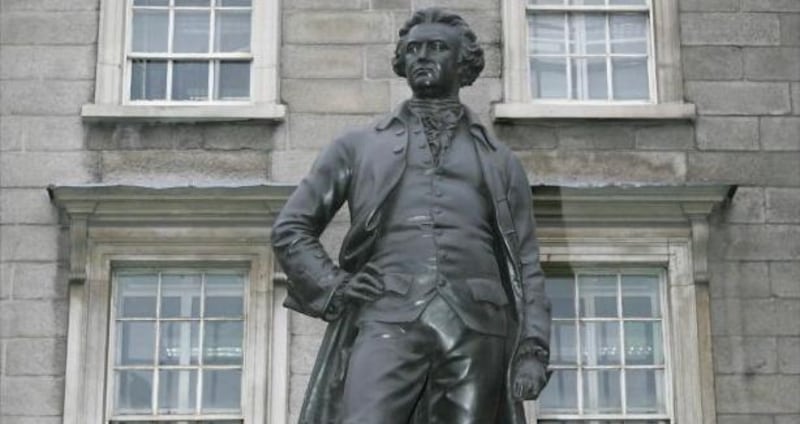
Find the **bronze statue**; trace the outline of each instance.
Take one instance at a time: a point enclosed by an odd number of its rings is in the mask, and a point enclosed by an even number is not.
[[[271,234],[276,255],[290,282],[286,307],[330,322],[310,381],[300,418],[301,424],[390,424],[395,423],[524,424],[523,400],[536,398],[548,380],[550,314],[535,236],[530,187],[523,167],[508,148],[491,137],[472,112],[459,102],[459,89],[474,82],[484,65],[483,53],[472,30],[459,16],[434,8],[417,11],[401,30],[393,64],[396,74],[406,78],[414,96],[374,125],[354,130],[334,140],[320,155],[279,214]],[[343,242],[337,267],[317,239],[345,200],[350,208],[351,227]]]

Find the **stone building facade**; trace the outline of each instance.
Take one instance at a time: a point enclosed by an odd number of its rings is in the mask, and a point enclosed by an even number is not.
[[[390,62],[399,27],[413,9],[437,4],[462,14],[476,31],[487,54],[487,67],[476,83],[462,92],[462,100],[479,113],[491,130],[519,154],[542,205],[554,207],[541,212],[545,252],[568,263],[584,254],[570,249],[572,233],[583,241],[622,231],[635,240],[685,240],[687,247],[654,256],[669,274],[688,272],[692,283],[690,302],[683,304],[681,288],[666,290],[665,326],[691,338],[670,340],[666,403],[673,423],[784,424],[800,422],[800,2],[789,0],[653,0],[654,13],[674,18],[653,24],[656,49],[672,49],[667,61],[657,63],[659,83],[668,78],[673,86],[657,89],[676,109],[654,108],[631,119],[637,111],[608,108],[597,112],[580,107],[528,109],[508,100],[515,95],[513,48],[525,40],[513,40],[516,1],[486,0],[252,0],[268,18],[252,31],[273,34],[255,72],[264,72],[264,108],[234,112],[162,112],[124,109],[98,94],[110,90],[97,82],[115,76],[106,55],[114,41],[113,0],[0,0],[0,421],[4,424],[47,424],[65,422],[108,422],[107,389],[79,382],[106,385],[107,345],[84,344],[79,335],[105,336],[110,318],[95,306],[110,302],[96,276],[108,274],[91,254],[96,246],[126,247],[111,240],[116,233],[152,250],[126,251],[125,261],[155,260],[153,252],[173,252],[161,240],[182,240],[185,227],[199,231],[193,243],[222,247],[205,252],[216,260],[234,250],[263,260],[259,292],[278,298],[282,281],[263,255],[270,215],[278,207],[286,185],[297,184],[321,148],[346,127],[368,124],[409,95],[404,81],[392,74]],[[289,322],[283,331],[266,331],[274,370],[262,370],[244,391],[272,398],[269,412],[247,405],[243,420],[295,420],[324,326],[321,322],[255,304],[265,320]],[[323,236],[333,254],[348,224],[344,212]],[[642,252],[610,246],[607,254],[586,257],[617,264]],[[239,237],[219,243],[212,221]],[[198,262],[195,251],[181,250],[174,261]],[[692,258],[693,266],[680,265],[679,253]],[[602,210],[633,221],[620,223]],[[245,234],[237,221],[256,229]]]

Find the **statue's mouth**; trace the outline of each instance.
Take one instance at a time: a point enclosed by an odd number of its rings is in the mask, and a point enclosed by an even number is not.
[[[412,76],[416,78],[424,77],[425,78],[433,78],[435,70],[431,68],[427,67],[419,67],[421,68],[416,68],[412,70]]]

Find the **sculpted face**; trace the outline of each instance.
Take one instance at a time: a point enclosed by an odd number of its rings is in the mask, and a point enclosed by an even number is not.
[[[438,98],[456,95],[460,87],[459,64],[461,41],[460,29],[449,25],[438,23],[425,23],[414,26],[409,32],[405,48],[405,72],[408,83],[414,93],[418,97]]]

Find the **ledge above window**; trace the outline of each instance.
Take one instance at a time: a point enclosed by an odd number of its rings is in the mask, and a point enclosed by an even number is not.
[[[591,104],[514,103],[497,103],[492,106],[491,113],[493,121],[516,120],[562,119],[611,119],[624,120],[628,119],[647,120],[693,120],[696,115],[696,106],[691,103],[636,104],[632,105],[614,104],[603,105]]]
[[[81,110],[81,115],[84,120],[96,122],[126,121],[161,122],[233,121],[252,120],[279,121],[284,120],[286,113],[286,106],[281,104],[213,105],[176,106],[170,105],[126,105],[104,104],[85,104]]]

